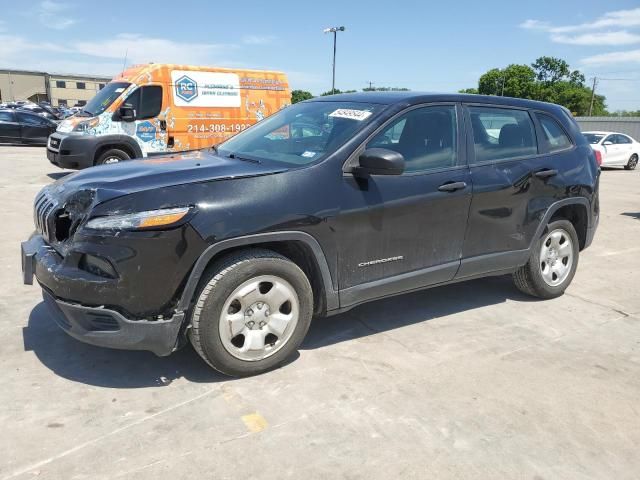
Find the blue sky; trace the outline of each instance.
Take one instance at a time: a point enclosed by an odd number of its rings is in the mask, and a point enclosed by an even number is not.
[[[293,88],[301,88],[317,94],[331,88],[332,37],[321,32],[327,26],[345,25],[346,31],[338,35],[337,89],[362,89],[370,81],[377,86],[400,86],[418,90],[449,92],[476,85],[479,75],[489,69],[513,63],[530,63],[542,55],[560,56],[587,75],[616,80],[601,80],[597,90],[607,96],[609,109],[640,109],[640,9],[637,0],[604,2],[561,0],[528,2],[512,1],[386,1],[332,0],[302,2],[285,0],[271,2],[244,0],[240,2],[191,1],[187,2],[85,1],[33,1],[0,0],[0,67],[34,69],[65,73],[114,74],[122,68],[123,58],[128,49],[128,63],[167,62],[285,70]]]

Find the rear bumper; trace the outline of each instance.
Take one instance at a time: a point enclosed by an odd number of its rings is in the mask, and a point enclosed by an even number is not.
[[[184,313],[178,313],[169,319],[152,321],[127,319],[118,312],[103,308],[87,307],[70,303],[57,299],[43,288],[43,298],[52,318],[62,330],[74,338],[85,343],[108,348],[131,350],[148,350],[159,356],[165,356],[177,349],[179,332],[184,318]]]

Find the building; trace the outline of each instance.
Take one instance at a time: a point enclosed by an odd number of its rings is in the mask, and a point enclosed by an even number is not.
[[[640,141],[640,117],[623,117],[610,116],[606,117],[575,117],[582,131],[612,131],[626,134],[639,141]]]
[[[58,74],[34,71],[0,69],[0,102],[7,102],[23,100],[28,100],[36,103],[47,100],[53,106],[68,106],[83,105],[112,79],[108,77],[68,74]]]

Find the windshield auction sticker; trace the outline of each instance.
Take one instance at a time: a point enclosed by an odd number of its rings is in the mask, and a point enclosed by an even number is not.
[[[346,109],[338,109],[328,115],[329,117],[350,119],[358,121],[362,121],[368,118],[372,113],[372,112],[364,110]]]

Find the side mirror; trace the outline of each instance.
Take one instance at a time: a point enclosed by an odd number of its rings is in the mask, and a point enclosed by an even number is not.
[[[118,120],[126,122],[133,122],[136,117],[136,112],[133,107],[126,105],[122,105],[118,110]]]
[[[603,141],[603,146],[609,146],[614,144],[610,141],[605,141],[604,143]]]
[[[359,166],[354,167],[354,174],[357,176],[382,175],[400,175],[404,172],[405,166],[405,161],[403,155],[392,150],[381,148],[371,148],[364,151],[359,157]]]

